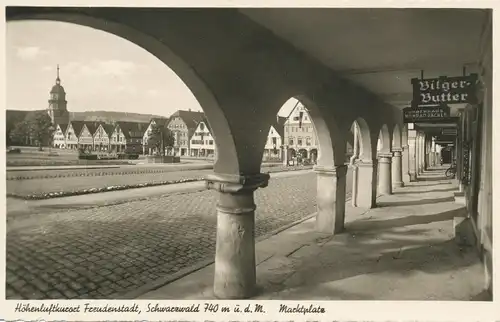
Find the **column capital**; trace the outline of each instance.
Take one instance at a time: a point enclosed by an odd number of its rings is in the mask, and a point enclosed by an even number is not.
[[[388,158],[388,159],[392,158],[393,154],[392,152],[386,152],[384,153],[380,153],[378,156],[379,159],[383,159]]]
[[[393,154],[393,158],[401,158],[402,156],[402,150],[396,150],[398,151],[394,151]]]
[[[402,152],[403,151],[403,147],[400,147],[396,148],[392,148],[392,152],[396,153],[397,152]]]
[[[338,178],[344,177],[346,175],[348,167],[347,165],[329,166],[325,166],[317,165],[313,167],[313,171],[319,174],[326,175],[335,176]]]
[[[215,173],[206,176],[205,181],[205,185],[207,189],[215,190],[222,193],[238,193],[248,191],[253,191],[259,188],[267,186],[270,176],[269,174],[263,173],[252,175],[244,176],[246,175],[239,175],[223,174]]]
[[[370,167],[377,166],[378,162],[378,159],[359,159],[355,164],[357,165],[355,166],[367,168]]]

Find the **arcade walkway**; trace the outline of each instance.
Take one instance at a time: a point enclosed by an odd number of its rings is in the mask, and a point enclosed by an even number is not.
[[[218,153],[213,172],[206,177],[206,188],[216,192],[217,227],[215,261],[217,268],[204,271],[203,283],[222,299],[243,299],[254,295],[256,281],[265,286],[264,294],[285,296],[277,285],[282,285],[291,293],[302,284],[301,272],[315,270],[315,286],[327,283],[351,283],[349,294],[354,297],[360,284],[383,282],[373,294],[355,295],[375,298],[452,298],[468,292],[446,293],[445,279],[458,276],[450,267],[468,267],[459,251],[450,241],[452,211],[460,212],[452,200],[452,184],[440,180],[432,184],[415,182],[422,172],[437,161],[436,142],[419,122],[405,124],[402,111],[418,96],[412,81],[433,82],[438,78],[477,75],[467,81],[467,100],[448,102],[457,132],[446,144],[454,144],[458,153],[457,174],[480,250],[488,273],[487,282],[492,290],[492,160],[492,10],[437,9],[307,8],[201,8],[7,7],[6,16],[8,22],[34,19],[68,22],[104,31],[131,41],[163,62],[184,82],[200,104],[210,125]],[[314,171],[316,175],[316,199],[317,215],[314,230],[311,221],[256,246],[268,250],[275,241],[283,250],[296,243],[289,256],[271,256],[255,250],[255,194],[269,185],[269,175],[261,172],[262,157],[269,130],[282,106],[293,97],[303,104],[317,134],[320,151]],[[346,201],[347,146],[350,137],[358,137],[354,142],[353,200],[357,208],[347,207],[348,228],[345,233]],[[404,290],[394,283],[422,278],[430,280],[417,285],[441,285],[434,295],[408,285]],[[182,280],[166,288],[164,294],[197,294],[199,289],[176,288]],[[418,272],[426,272],[408,276],[396,272],[406,271]],[[386,272],[393,272],[390,283],[385,281]],[[278,216],[283,213],[278,207],[273,213]],[[271,274],[277,266],[280,276]],[[344,278],[353,271],[357,277]],[[456,44],[467,43],[459,51]],[[324,297],[350,297],[331,294]],[[198,285],[191,275],[191,285]],[[482,288],[485,283],[478,283],[475,287]],[[444,186],[447,191],[434,191]],[[318,297],[325,292],[316,290]]]
[[[454,202],[453,193],[458,190],[455,181],[443,178],[445,167],[425,171],[420,181],[407,184],[404,188],[395,189],[394,194],[377,197],[378,207],[365,211],[346,205],[346,232],[333,236],[315,232],[314,217],[256,244],[258,286],[261,292],[254,299],[307,300],[490,300],[483,292],[483,267],[477,254],[472,248],[458,245],[454,240],[453,218],[465,214],[465,208]],[[205,268],[140,297],[142,299],[213,299],[213,279],[214,265]]]

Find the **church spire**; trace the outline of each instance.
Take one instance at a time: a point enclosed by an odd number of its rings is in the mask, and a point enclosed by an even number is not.
[[[58,84],[60,84],[59,69],[59,64],[57,64],[57,73],[56,84],[60,85]]]

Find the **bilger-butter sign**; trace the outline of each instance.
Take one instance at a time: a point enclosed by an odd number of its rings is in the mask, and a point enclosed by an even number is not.
[[[417,108],[413,108],[409,107],[403,109],[403,122],[406,123],[431,122],[434,121],[438,121],[446,119],[450,116],[449,111],[449,107],[445,106],[433,106],[435,107]]]
[[[413,91],[413,98],[412,105],[413,107],[425,105],[455,104],[460,103],[469,103],[474,104],[476,99],[475,90],[477,79],[477,74],[470,74],[472,75],[459,77],[445,77],[447,76],[431,79],[412,79]]]

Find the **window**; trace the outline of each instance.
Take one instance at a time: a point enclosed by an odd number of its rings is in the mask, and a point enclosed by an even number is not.
[[[294,143],[293,137],[290,137],[289,140],[289,145],[293,145]]]
[[[213,140],[208,141],[210,142],[210,145],[213,145],[214,144]]]
[[[297,144],[298,146],[302,146],[302,139],[303,138],[299,137],[297,139]]]
[[[312,138],[308,137],[306,139],[306,145],[309,146],[311,145],[311,139]]]

